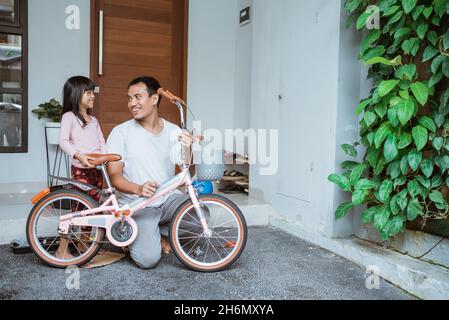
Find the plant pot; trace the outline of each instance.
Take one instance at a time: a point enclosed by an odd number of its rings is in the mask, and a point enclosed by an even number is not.
[[[410,230],[420,231],[437,236],[443,237],[449,239],[449,219],[433,220],[428,219],[424,227],[423,226],[423,220],[421,217],[417,217],[414,221],[407,221],[406,228]]]
[[[49,145],[57,145],[59,144],[60,124],[60,123],[53,122],[49,122],[45,124],[46,138],[46,143]]]

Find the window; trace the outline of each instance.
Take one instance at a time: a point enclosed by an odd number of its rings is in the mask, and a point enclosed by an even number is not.
[[[27,45],[27,0],[0,0],[0,153],[24,153],[28,151],[28,143],[27,138],[28,128],[27,115],[28,111],[27,100],[27,70],[28,58],[27,54],[28,50]]]

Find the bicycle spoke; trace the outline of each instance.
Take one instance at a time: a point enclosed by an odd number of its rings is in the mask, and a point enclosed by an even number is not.
[[[201,238],[200,236],[198,239],[187,254],[189,256],[194,247],[196,246],[198,242]]]
[[[194,238],[187,243],[182,246],[182,248],[183,248],[192,242],[196,239],[202,237],[199,235],[195,237],[192,237]]]
[[[44,250],[48,253],[50,252],[48,251],[54,243],[56,241],[57,237],[55,237],[52,242],[47,248],[46,250],[44,247]]]
[[[213,242],[210,242],[212,246],[212,247],[219,257],[221,261],[222,260],[223,260],[218,252],[215,247],[212,243]]]

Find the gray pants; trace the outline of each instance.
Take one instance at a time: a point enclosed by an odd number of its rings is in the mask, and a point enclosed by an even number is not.
[[[169,225],[177,207],[176,203],[183,195],[180,191],[176,190],[167,199],[161,206],[157,207],[146,208],[133,215],[138,227],[138,234],[136,240],[129,246],[130,256],[139,267],[145,269],[154,268],[161,258],[161,234],[165,236],[169,236]],[[199,231],[197,228],[195,231]]]

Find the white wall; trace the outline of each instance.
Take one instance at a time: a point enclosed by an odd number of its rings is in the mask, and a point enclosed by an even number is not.
[[[237,0],[190,0],[189,5],[189,26],[188,71],[188,104],[193,111],[197,119],[202,121],[202,129],[216,128],[224,132],[224,129],[233,127],[234,115],[235,87],[235,77],[237,14]],[[190,126],[193,117],[188,116]]]
[[[28,118],[29,126],[28,141],[29,151],[25,154],[0,154],[0,184],[26,182],[46,182],[46,166],[44,132],[44,126],[45,120],[38,121],[36,116],[30,112],[38,105],[52,98],[62,101],[62,88],[68,77],[75,75],[83,75],[88,76],[89,72],[90,6],[90,0],[28,0],[29,46],[29,99],[28,103],[29,113]],[[65,10],[68,5],[77,5],[80,9],[80,30],[68,30],[65,26],[66,15]]]

